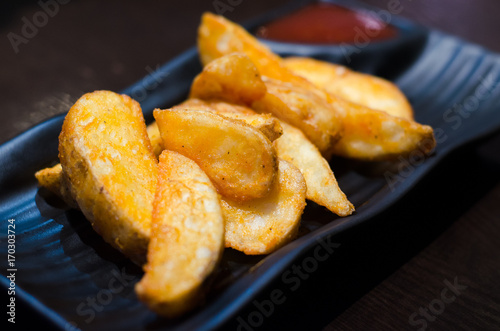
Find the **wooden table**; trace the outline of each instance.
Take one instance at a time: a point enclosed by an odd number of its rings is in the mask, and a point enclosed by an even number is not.
[[[258,330],[294,329],[361,330],[416,330],[425,326],[430,330],[492,330],[500,328],[500,173],[500,134],[466,146],[451,154],[406,196],[390,209],[366,224],[335,238],[342,245],[331,258],[301,282],[300,287],[266,319]],[[9,33],[21,34],[25,20],[31,20],[42,8],[35,0],[3,5],[0,32],[3,45],[0,49],[1,97],[0,144],[32,126],[54,115],[66,112],[73,102],[83,93],[98,89],[120,90],[148,74],[158,66],[195,44],[196,28],[202,11],[214,11],[214,1],[142,1],[59,1],[57,7],[51,7],[53,14],[44,22],[40,16],[39,27],[27,32],[24,39],[13,44],[8,39]],[[500,52],[500,3],[494,0],[426,1],[399,0],[403,8],[401,15],[425,25],[451,33]],[[224,13],[228,18],[240,22],[288,2],[283,0],[263,1],[243,1]],[[25,307],[18,307],[18,326],[36,319],[41,327],[45,321]],[[255,299],[259,301],[269,297],[270,291],[284,284],[272,284]],[[388,6],[389,0],[365,0],[382,9]],[[227,330],[238,328],[236,319],[226,325]],[[252,310],[251,305],[238,316],[245,316]]]

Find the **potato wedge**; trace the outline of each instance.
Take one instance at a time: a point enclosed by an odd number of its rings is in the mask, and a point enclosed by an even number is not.
[[[323,158],[318,150],[305,136],[299,129],[282,122],[283,135],[274,142],[278,157],[291,163],[299,169],[304,177],[307,187],[307,199],[326,207],[334,213],[340,216],[348,216],[354,211],[354,207],[339,187],[336,179],[327,161]]]
[[[71,108],[65,118],[59,138],[59,158],[61,162],[63,180],[83,213],[104,240],[141,266],[146,256],[152,212],[152,205],[156,184],[157,162],[149,141],[143,116],[139,104],[127,96],[107,91],[97,91],[83,95]]]
[[[147,263],[144,268],[145,273],[140,282],[136,284],[135,290],[140,300],[157,313],[169,317],[176,317],[189,310],[199,303],[204,290],[203,283],[216,266],[222,254],[224,243],[224,223],[217,193],[210,180],[201,168],[193,161],[175,152],[164,150],[160,156],[159,166],[158,183],[154,201],[150,244],[148,248]]]
[[[404,157],[417,150],[422,156],[430,154],[436,144],[432,127],[425,125],[399,117],[392,116],[385,112],[371,109],[348,101],[340,98],[332,98],[330,102],[335,103],[336,108],[345,110],[342,118],[344,126],[344,136],[333,146],[333,152],[335,155],[362,160],[371,161],[396,160],[399,156]]]
[[[79,208],[76,202],[72,197],[68,187],[64,184],[62,176],[62,168],[61,164],[57,164],[57,165],[37,171],[35,174],[35,176],[40,186],[45,188],[63,200],[69,207],[74,208]]]
[[[222,198],[221,205],[226,224],[225,237],[225,245],[250,255],[268,254],[278,249],[295,238],[300,224],[300,218],[305,207],[306,187],[303,177],[299,170],[291,164],[283,160],[279,160],[279,167],[277,179],[269,195],[263,198],[241,203]]]
[[[159,127],[165,149],[176,151],[194,160],[207,174],[214,184],[220,194],[228,198],[239,201],[249,200],[266,196],[271,188],[277,169],[277,159],[273,146],[269,139],[256,129],[241,121],[228,118],[213,112],[187,109],[165,110],[155,109],[154,115]]]
[[[414,120],[412,107],[405,96],[396,85],[389,81],[378,77],[353,71],[343,66],[310,58],[300,57],[291,57],[283,59],[286,66],[295,73],[307,79],[317,86],[323,89],[329,93],[337,95],[349,101],[377,110],[384,111],[391,115],[400,117],[410,120]]]

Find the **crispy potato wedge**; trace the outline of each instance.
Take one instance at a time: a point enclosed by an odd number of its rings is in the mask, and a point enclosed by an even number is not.
[[[295,77],[285,81],[267,77],[261,78],[256,67],[248,57],[239,53],[231,53],[217,58],[205,66],[202,72],[195,79],[191,88],[191,97],[200,98],[205,100],[216,99],[245,104],[262,113],[271,113],[282,120],[300,128],[316,145],[325,155],[329,155],[331,147],[340,135],[341,123],[335,111],[328,101],[329,95],[306,80],[293,74],[279,62],[281,70],[287,73],[286,77]],[[254,86],[259,86],[263,83],[263,89],[259,87],[259,93],[254,92]],[[233,23],[227,23],[228,27]],[[246,97],[237,97],[241,95]]]
[[[135,285],[135,290],[140,300],[157,313],[169,317],[175,317],[187,311],[199,303],[204,290],[203,283],[218,264],[224,247],[224,222],[217,192],[204,171],[193,161],[175,152],[164,150],[160,156],[158,182],[153,207],[153,215],[151,229],[151,239],[149,244],[144,277]]]
[[[65,118],[59,138],[59,158],[61,162],[63,180],[83,213],[104,240],[140,265],[145,261],[152,213],[152,205],[156,184],[157,162],[148,138],[143,116],[139,104],[127,96],[107,91],[97,91],[83,95],[71,108]]]
[[[327,161],[323,158],[318,150],[305,136],[299,129],[282,122],[283,135],[274,142],[278,157],[291,163],[299,169],[303,175],[307,186],[307,199],[326,207],[334,213],[340,216],[348,216],[354,211],[354,207],[339,187],[336,179]]]
[[[165,149],[178,152],[194,160],[207,174],[214,184],[220,194],[228,198],[239,201],[249,200],[266,196],[271,188],[277,169],[277,159],[275,151],[270,140],[258,130],[241,121],[228,118],[210,111],[182,109],[172,110],[165,110],[155,109],[154,115],[159,127]]]
[[[396,85],[389,81],[378,77],[353,71],[344,66],[331,63],[310,58],[298,57],[290,57],[284,59],[285,65],[295,73],[307,79],[317,86],[332,94],[336,95],[352,102],[377,110],[384,111],[391,115],[400,117],[410,120],[414,120],[412,107],[405,96]]]
[[[279,160],[279,167],[277,180],[268,196],[246,202],[236,202],[222,198],[221,205],[226,224],[225,237],[225,245],[250,255],[269,254],[294,239],[299,228],[301,216],[306,204],[306,185],[302,175],[298,169],[291,164],[283,160]]]
[[[385,112],[371,109],[348,101],[340,98],[332,98],[330,102],[335,103],[335,107],[339,109],[344,109],[344,113],[342,118],[344,126],[344,136],[333,146],[333,153],[339,156],[369,161],[396,160],[399,156],[404,157],[415,151],[424,155],[430,154],[436,144],[432,127],[425,125],[399,117],[392,116]]]
[[[40,186],[45,188],[56,195],[64,201],[69,207],[78,209],[76,202],[72,197],[68,187],[63,183],[61,163],[54,166],[42,169],[35,173],[35,176]],[[163,150],[163,145],[157,124],[154,120],[150,125],[147,126],[147,133],[151,143],[154,154],[158,157]]]
[[[254,101],[263,97],[266,92],[266,87],[257,69],[247,56],[242,53],[233,53],[222,57],[206,65],[203,70],[194,80],[191,87],[190,98],[210,99],[216,96],[223,96],[226,101],[248,105]]]
[[[55,166],[43,169],[35,173],[35,176],[40,186],[45,188],[63,200],[69,207],[74,208],[79,208],[76,202],[72,197],[68,187],[64,184],[62,176],[62,167],[60,163]]]

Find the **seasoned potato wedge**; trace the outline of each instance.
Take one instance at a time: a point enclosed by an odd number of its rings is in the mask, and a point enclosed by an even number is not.
[[[72,197],[68,187],[64,184],[62,176],[62,167],[60,163],[55,166],[43,169],[35,173],[35,176],[40,186],[45,188],[56,195],[64,201],[69,207],[74,208],[78,208],[76,201]]]
[[[323,158],[318,150],[305,136],[301,131],[296,128],[282,122],[283,136],[278,139],[274,142],[278,157],[291,163],[299,169],[303,175],[307,185],[307,199],[311,200],[318,204],[326,207],[334,213],[340,216],[348,216],[354,211],[354,207],[349,201],[344,193],[339,187],[336,179],[327,161]]]
[[[136,285],[135,290],[140,300],[147,304],[154,312],[169,317],[175,317],[187,311],[200,302],[200,298],[203,294],[203,283],[215,268],[221,256],[224,245],[224,222],[217,193],[210,180],[200,167],[193,161],[175,152],[165,151],[160,155],[158,184],[153,205],[153,215],[151,229],[151,238],[148,249],[147,262],[144,268],[145,275]]]
[[[397,86],[387,80],[374,76],[353,71],[343,66],[310,58],[298,57],[284,58],[284,64],[295,73],[307,79],[319,87],[330,93],[338,96],[355,103],[377,110],[384,111],[391,115],[401,117],[409,120],[413,120],[413,110],[407,99]]]
[[[396,160],[399,156],[405,157],[414,151],[418,151],[424,155],[428,154],[432,151],[436,144],[432,127],[425,125],[399,117],[392,116],[385,112],[371,109],[348,101],[340,98],[332,98],[330,102],[335,103],[336,108],[344,110],[343,116],[344,132],[343,136],[333,148],[333,153],[339,156],[369,161],[378,160]]]
[[[277,180],[268,196],[246,202],[236,202],[222,198],[221,205],[226,224],[225,237],[225,245],[250,255],[267,254],[272,252],[289,242],[296,236],[300,223],[300,218],[305,207],[306,187],[303,177],[299,170],[291,164],[283,160],[279,160],[279,168]]]
[[[149,141],[143,116],[139,104],[127,96],[107,91],[97,91],[83,95],[71,108],[65,118],[59,140],[59,157],[62,168],[62,178],[80,208],[95,230],[104,240],[140,265],[145,261],[152,213],[152,205],[156,184],[157,162]]]
[[[231,199],[241,201],[249,200],[266,196],[271,188],[277,169],[277,159],[271,141],[258,130],[239,120],[231,119],[209,111],[183,109],[171,110],[165,110],[155,109],[154,115],[159,127],[165,149],[176,151],[196,161],[213,182],[220,194]]]

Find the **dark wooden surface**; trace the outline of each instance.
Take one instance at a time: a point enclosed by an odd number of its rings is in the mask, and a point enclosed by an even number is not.
[[[435,312],[426,322],[428,330],[494,330],[500,328],[500,203],[500,134],[464,147],[451,154],[405,197],[394,206],[365,225],[334,238],[341,246],[329,259],[318,266],[282,304],[278,305],[257,330],[297,329],[306,330],[416,330],[423,326],[423,315],[415,316],[413,326],[409,318],[431,304]],[[24,17],[31,19],[41,8],[37,1],[18,1],[10,5],[2,2],[0,26],[0,92],[0,144],[49,117],[66,112],[71,104],[83,93],[98,89],[121,90],[194,44],[200,14],[207,10],[214,11],[213,1],[72,1],[60,6],[59,11],[15,52],[7,36],[11,31],[20,35]],[[500,53],[500,2],[493,0],[400,1],[402,15],[422,24],[457,35]],[[231,19],[240,22],[288,2],[283,0],[263,1],[244,0],[224,15]],[[459,284],[460,291],[452,302],[450,298],[442,307],[439,301],[447,282]],[[20,324],[35,320],[43,327],[44,321],[24,307],[17,313]],[[286,286],[278,280],[255,298],[259,302],[268,299],[272,290]],[[387,8],[389,1],[364,0],[382,9]],[[245,317],[256,308],[250,305],[235,317]],[[235,319],[223,327],[236,330],[239,322]]]

